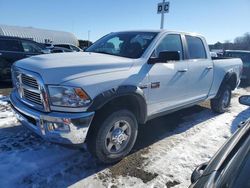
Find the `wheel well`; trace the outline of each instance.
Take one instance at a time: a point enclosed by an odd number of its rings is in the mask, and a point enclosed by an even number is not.
[[[135,116],[138,122],[140,123],[144,123],[146,114],[144,114],[142,105],[139,100],[135,96],[131,95],[126,95],[124,96],[120,96],[113,99],[96,111],[96,116],[104,116],[113,111],[116,110],[122,109],[122,108],[130,110]]]
[[[231,89],[234,90],[237,86],[237,77],[235,73],[231,75],[228,79],[226,83],[230,85]]]
[[[224,78],[220,86],[216,96],[215,98],[218,98],[220,96],[222,88],[226,85],[229,85],[232,91],[233,90],[236,88],[237,84],[237,77],[235,73],[227,73]]]

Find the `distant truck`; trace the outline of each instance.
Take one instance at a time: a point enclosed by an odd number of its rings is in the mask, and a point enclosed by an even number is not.
[[[250,83],[250,51],[238,50],[225,50],[223,54],[224,57],[236,58],[240,58],[243,62],[243,70],[242,74],[241,79],[247,82],[248,83]]]
[[[12,68],[12,72],[14,89],[10,97],[11,104],[19,120],[26,126],[46,140],[57,143],[82,145],[86,139],[88,150],[103,163],[111,163],[119,161],[130,152],[137,138],[138,126],[145,123],[151,119],[194,105],[206,100],[211,100],[212,110],[219,113],[225,112],[230,104],[231,92],[239,85],[243,62],[239,59],[220,59],[212,60],[208,46],[203,36],[191,33],[157,30],[159,31],[131,31],[110,33],[96,42],[83,53],[72,53],[40,55],[16,62]]]

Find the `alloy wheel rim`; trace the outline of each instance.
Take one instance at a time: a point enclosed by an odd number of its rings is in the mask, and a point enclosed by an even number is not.
[[[105,142],[105,146],[108,152],[113,154],[118,153],[126,148],[131,136],[131,127],[129,123],[127,121],[123,120],[119,120],[113,124],[106,136]]]

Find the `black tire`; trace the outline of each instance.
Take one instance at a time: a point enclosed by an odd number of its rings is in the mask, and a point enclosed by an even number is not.
[[[138,127],[137,121],[133,113],[128,110],[124,109],[124,110],[115,111],[103,118],[96,117],[97,120],[94,122],[93,127],[87,139],[87,145],[88,149],[92,155],[96,157],[99,161],[103,163],[108,164],[114,163],[119,161],[126,156],[130,152],[133,147],[137,137]],[[110,151],[108,146],[113,144],[114,135],[110,139],[108,135],[112,135],[117,133],[116,130],[120,131],[120,122],[123,123],[124,121],[126,126],[130,127],[129,130],[130,136],[124,141],[123,139],[120,150],[116,151]],[[110,150],[117,150],[116,144],[110,148]],[[127,136],[128,132],[127,134],[124,130],[123,135]],[[115,125],[119,124],[119,128],[115,128]],[[121,135],[123,134],[118,134]]]
[[[211,108],[214,112],[219,113],[223,113],[227,111],[230,105],[231,101],[231,97],[232,93],[231,88],[229,85],[225,85],[220,89],[219,93],[219,97],[215,98],[211,100]]]

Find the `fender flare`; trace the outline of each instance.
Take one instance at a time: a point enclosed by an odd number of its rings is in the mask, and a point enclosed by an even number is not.
[[[121,97],[127,97],[125,96],[131,97],[131,96],[135,98],[138,103],[139,107],[139,115],[138,119],[139,123],[145,123],[147,120],[147,106],[145,98],[143,91],[139,87],[131,85],[122,85],[124,86],[119,86],[117,89],[113,88],[109,90],[103,92],[98,95],[93,99],[92,104],[88,107],[87,111],[96,111],[100,109],[105,105],[115,99]]]
[[[222,81],[219,88],[215,98],[219,98],[221,94],[221,92],[220,92],[222,88],[225,84],[229,82],[229,81],[234,75],[236,78],[236,83],[237,81],[237,76],[235,72],[227,72]],[[232,88],[232,90],[235,89],[236,85],[237,86],[237,82],[234,88]]]

